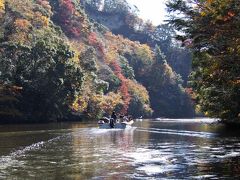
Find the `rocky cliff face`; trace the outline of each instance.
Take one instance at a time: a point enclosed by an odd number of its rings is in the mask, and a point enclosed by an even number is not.
[[[124,16],[123,16],[120,14],[113,14],[105,13],[101,11],[94,11],[93,9],[87,8],[87,12],[90,18],[94,20],[96,22],[105,26],[110,30],[114,32],[120,29],[125,25],[126,25]]]

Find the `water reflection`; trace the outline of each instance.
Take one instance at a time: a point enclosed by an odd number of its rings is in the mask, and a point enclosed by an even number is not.
[[[156,179],[162,178],[171,179],[188,179],[235,178],[240,177],[240,141],[238,137],[234,136],[224,136],[221,126],[200,121],[196,123],[192,120],[163,120],[144,120],[135,123],[133,128],[122,130],[107,130],[95,128],[95,124],[82,124],[78,123],[70,124],[49,128],[39,128],[29,131],[30,127],[18,127],[17,132],[14,128],[11,133],[5,132],[0,133],[0,179],[89,179],[147,179],[151,178]]]

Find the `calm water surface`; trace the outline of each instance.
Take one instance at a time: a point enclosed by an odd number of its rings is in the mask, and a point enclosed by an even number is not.
[[[81,123],[36,125],[0,126],[0,179],[98,179],[206,179],[227,179],[240,178],[240,138],[236,132],[227,133],[223,126],[215,124],[213,120],[207,119],[184,119],[180,120],[168,119],[159,119],[157,120],[148,120],[138,121],[134,123],[134,127],[123,130],[110,130],[98,129],[94,123]]]

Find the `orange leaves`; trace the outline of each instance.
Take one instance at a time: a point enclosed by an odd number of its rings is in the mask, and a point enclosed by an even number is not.
[[[235,16],[235,13],[232,11],[230,11],[227,13],[229,17],[231,17]]]
[[[28,20],[24,19],[16,19],[16,22],[15,20],[14,24],[16,28],[16,30],[23,31],[28,31],[30,26],[31,26],[31,24]]]
[[[16,19],[14,23],[15,31],[12,32],[15,32],[8,36],[8,37],[10,41],[15,41],[21,43],[28,43],[29,37],[28,39],[28,34],[30,30],[31,24],[28,20],[24,19]]]
[[[238,85],[240,85],[240,79],[237,79],[234,83]]]
[[[231,20],[233,16],[234,18],[235,14],[233,11],[228,11],[227,15],[223,17],[223,20],[226,21]]]
[[[212,0],[207,0],[207,3],[210,4],[214,1]]]

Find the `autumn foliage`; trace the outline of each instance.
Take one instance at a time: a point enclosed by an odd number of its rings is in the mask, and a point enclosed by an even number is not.
[[[5,6],[4,3],[6,2],[4,0],[0,0],[0,13],[4,10]]]
[[[69,0],[38,0],[34,1],[24,0],[20,1],[10,0],[6,4],[4,0],[0,0],[0,11],[7,11],[1,14],[0,37],[0,84],[2,83],[23,88],[22,90],[11,105],[22,113],[22,118],[31,121],[44,119],[46,121],[66,119],[71,119],[72,116],[85,117],[89,117],[95,119],[104,115],[110,114],[113,110],[123,114],[131,114],[136,117],[141,116],[150,117],[152,113],[151,102],[152,91],[155,90],[157,94],[163,94],[167,92],[160,93],[160,88],[165,81],[161,81],[157,87],[153,86],[158,80],[151,77],[149,74],[153,68],[156,59],[153,48],[146,44],[131,40],[121,35],[115,35],[108,29],[85,14],[85,10],[81,1]],[[154,29],[150,23],[143,23],[143,21],[135,16],[129,16],[128,19],[122,18],[134,29],[142,30],[152,32]],[[122,15],[126,13],[128,6],[121,1],[105,1],[104,12],[106,7],[112,13],[125,11]],[[161,68],[156,69],[160,77],[165,77],[165,79],[175,83],[175,73],[166,73],[168,68],[164,66],[162,72]],[[17,106],[14,102],[18,102],[22,106]],[[153,82],[150,85],[145,82]]]
[[[131,99],[129,92],[128,93],[127,79],[123,76],[121,68],[117,62],[116,61],[112,61],[111,64],[112,69],[113,67],[114,72],[118,78],[119,78],[121,82],[121,87],[120,85],[119,91],[120,91],[123,98],[124,105],[121,111],[121,113],[126,114],[128,109],[129,104]]]
[[[63,29],[67,35],[71,38],[79,38],[82,36],[87,36],[85,35],[89,33],[89,26],[86,18],[82,12],[76,9],[74,3],[71,1],[73,0],[59,0],[59,6],[57,10],[57,13],[54,17],[59,24]]]
[[[194,67],[191,78],[191,86],[193,87],[195,99],[198,104],[197,107],[208,116],[216,118],[220,118],[223,122],[230,123],[240,123],[239,84],[239,75],[240,62],[239,64],[240,54],[239,48],[240,42],[239,24],[240,2],[237,0],[210,0],[206,1],[197,1],[196,6],[198,8],[193,8],[191,2],[178,1],[178,3],[171,1],[168,6],[170,11],[179,11],[189,17],[186,19],[182,19],[178,17],[174,17],[171,21],[178,30],[182,30],[184,35],[178,37],[179,39],[191,41],[191,46],[187,46],[193,51],[194,58],[193,63]]]

